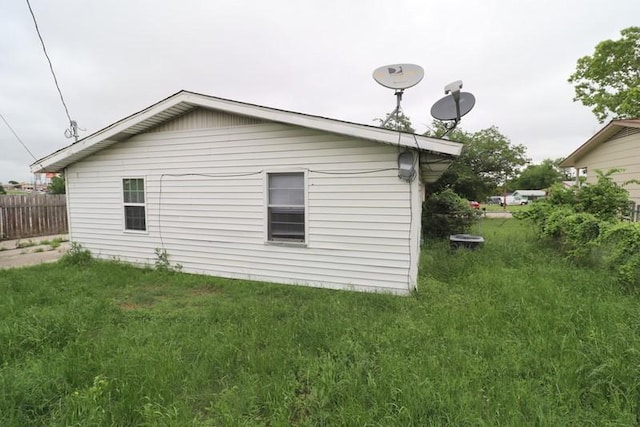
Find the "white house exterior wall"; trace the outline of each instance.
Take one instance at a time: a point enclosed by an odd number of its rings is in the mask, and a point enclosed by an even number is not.
[[[113,258],[141,264],[154,264],[156,248],[165,248],[172,264],[180,263],[185,271],[228,277],[341,289],[380,291],[405,294],[414,289],[417,278],[420,233],[421,193],[418,179],[409,184],[397,178],[397,147],[276,123],[263,123],[183,131],[151,131],[114,145],[68,167],[66,172],[71,237],[100,258]],[[266,243],[266,173],[305,171],[307,182],[307,239],[305,247]],[[124,231],[122,178],[145,178],[147,232]]]
[[[620,184],[640,177],[640,133],[633,133],[627,136],[619,137],[615,136],[601,144],[581,158],[578,168],[587,168],[587,182],[595,182],[597,179],[596,170],[600,170],[605,173],[609,170],[614,168],[619,169],[624,169],[624,171],[616,173],[612,176],[615,181]],[[636,184],[629,184],[624,187],[629,191],[630,197],[636,204],[640,204],[640,185]]]

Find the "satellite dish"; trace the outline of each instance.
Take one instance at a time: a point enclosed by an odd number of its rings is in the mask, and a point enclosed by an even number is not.
[[[382,66],[373,71],[373,77],[378,84],[391,89],[403,90],[414,86],[420,82],[424,76],[423,68],[417,65],[411,64],[391,64],[393,65]]]
[[[431,109],[431,115],[436,119],[444,121],[458,120],[472,110],[476,102],[475,98],[471,93],[465,92],[459,92],[459,101],[457,104],[453,94],[447,95],[436,102]]]
[[[465,92],[461,92],[463,85],[463,81],[459,80],[451,83],[445,86],[445,97],[437,101],[431,108],[431,114],[434,118],[445,122],[445,133],[439,137],[444,138],[450,132],[456,128],[462,117],[471,111],[475,104],[475,98],[471,93]]]

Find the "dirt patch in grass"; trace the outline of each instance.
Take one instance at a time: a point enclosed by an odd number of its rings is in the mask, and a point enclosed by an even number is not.
[[[198,305],[197,300],[193,298],[222,294],[222,289],[215,287],[206,285],[193,289],[183,288],[173,292],[169,292],[161,287],[150,285],[144,285],[132,292],[128,292],[124,297],[124,301],[118,305],[124,311],[129,311],[143,309],[148,309],[162,303],[177,304],[182,306],[189,305]]]
[[[119,304],[119,308],[123,310],[124,311],[131,311],[143,308],[143,306],[141,305],[129,302],[123,302]]]

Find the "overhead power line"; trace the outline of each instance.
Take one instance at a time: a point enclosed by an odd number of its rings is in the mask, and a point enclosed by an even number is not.
[[[33,20],[37,34],[42,46],[44,54],[48,62],[50,70],[54,80],[55,85],[57,89],[66,114],[70,124],[70,129],[65,130],[65,134],[68,138],[73,137],[77,140],[78,138],[78,129],[77,124],[71,117],[66,103],[64,98],[57,78],[51,61],[49,56],[42,36],[41,35],[35,15],[31,6],[29,0],[26,0],[27,5]]]
[[[33,155],[33,154],[22,140],[17,134],[10,124],[9,123],[1,113],[0,112],[0,117],[4,122],[16,138],[24,148],[31,156],[34,160],[35,161],[39,160]]]

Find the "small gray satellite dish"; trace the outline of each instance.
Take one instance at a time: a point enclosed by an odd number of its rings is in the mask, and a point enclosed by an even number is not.
[[[391,89],[401,90],[409,88],[414,86],[420,82],[424,76],[423,68],[418,65],[410,64],[394,64],[377,68],[373,73],[373,77],[378,84]]]
[[[470,112],[474,106],[476,101],[474,96],[470,93],[466,92],[459,92],[459,102],[457,105],[453,94],[447,95],[436,102],[431,109],[431,115],[436,119],[444,121],[458,120],[463,116]]]

